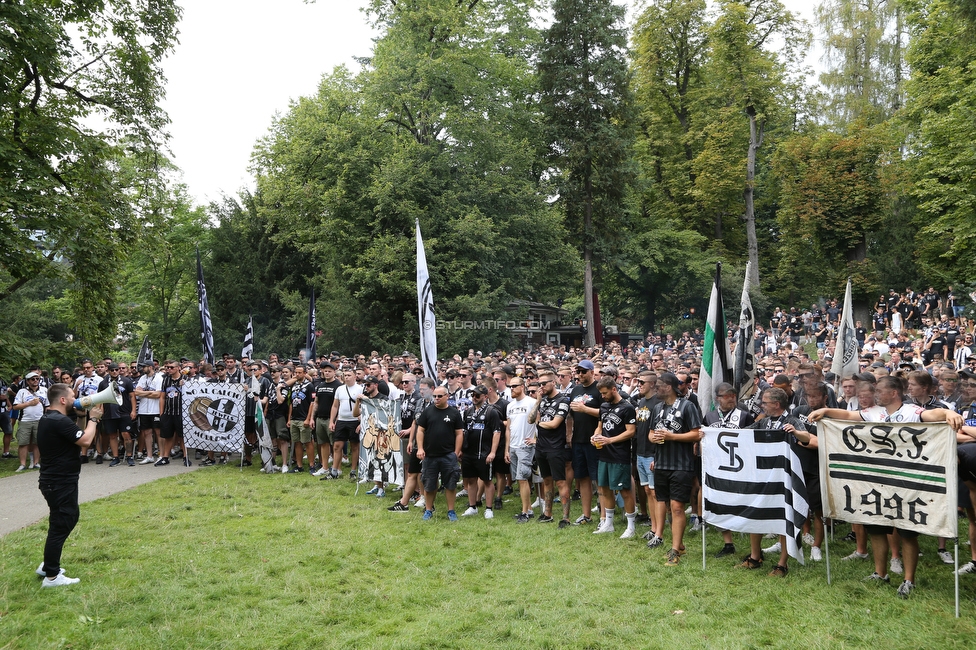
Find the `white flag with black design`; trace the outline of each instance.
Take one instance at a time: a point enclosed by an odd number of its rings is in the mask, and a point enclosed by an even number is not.
[[[253,327],[252,318],[250,314],[245,333],[243,346],[242,348],[241,357],[250,359],[253,355]]]
[[[244,437],[245,403],[248,386],[241,384],[197,382],[189,382],[182,387],[183,429],[186,448],[220,452],[243,452]]]
[[[844,377],[848,377],[859,372],[858,357],[858,345],[855,333],[852,311],[852,301],[851,280],[848,279],[845,292],[845,296],[842,314],[837,333],[835,350],[830,371],[836,375],[835,388],[840,385]]]
[[[743,533],[776,534],[786,536],[788,554],[803,564],[802,543],[802,528],[809,510],[801,466],[788,441],[789,434],[782,430],[725,429],[705,427],[702,444],[704,519],[710,526]]]
[[[957,536],[958,467],[955,435],[946,423],[858,422],[824,419],[818,425],[818,440],[824,516],[839,518],[851,523],[897,527],[927,535],[953,538]]]
[[[755,319],[749,292],[750,263],[747,264],[741,299],[741,304],[738,337],[734,359],[733,383],[740,401],[744,401],[753,395],[755,388]]]
[[[706,413],[716,407],[715,391],[716,385],[731,380],[731,366],[729,362],[728,340],[721,289],[721,263],[717,263],[714,281],[710,298],[705,329],[698,395],[702,413]]]
[[[436,327],[433,297],[426,259],[425,251],[418,218],[416,222],[417,267],[418,317],[419,317],[421,358],[425,375],[437,379],[436,369],[437,354]]]

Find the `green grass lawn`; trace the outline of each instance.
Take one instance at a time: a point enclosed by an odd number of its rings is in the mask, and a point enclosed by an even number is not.
[[[924,539],[917,594],[909,601],[898,599],[894,588],[865,584],[870,564],[833,562],[833,586],[827,586],[824,564],[795,565],[786,580],[735,568],[733,559],[710,559],[721,546],[718,534],[709,533],[709,568],[702,572],[700,535],[688,537],[689,554],[677,568],[664,567],[664,551],[646,549],[643,541],[591,534],[593,528],[514,523],[512,498],[491,522],[479,517],[448,523],[443,498],[438,499],[435,521],[422,523],[419,508],[406,515],[386,512],[393,498],[377,500],[345,480],[321,482],[306,475],[267,475],[220,465],[148,484],[116,496],[82,505],[82,519],[66,546],[63,564],[80,585],[44,590],[33,571],[41,560],[47,520],[0,539],[0,649],[289,648],[745,648],[749,647],[864,648],[881,643],[894,648],[972,648],[976,634],[975,576],[962,577],[962,618],[954,619],[952,570],[937,561],[935,539]],[[851,543],[833,545],[836,558],[851,551]]]

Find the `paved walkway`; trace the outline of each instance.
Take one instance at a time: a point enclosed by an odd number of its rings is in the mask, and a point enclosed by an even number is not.
[[[83,465],[79,483],[79,501],[83,503],[112,495],[148,482],[198,469],[200,465],[196,460],[190,468],[182,466],[182,460],[176,460],[167,466],[139,465],[130,468],[126,463],[110,469],[107,461],[99,466],[93,462]],[[48,515],[49,509],[38,488],[38,470],[24,472],[0,479],[0,537],[34,523]]]

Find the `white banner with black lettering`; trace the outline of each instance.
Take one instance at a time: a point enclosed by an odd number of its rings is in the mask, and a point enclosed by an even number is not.
[[[801,466],[787,439],[789,434],[781,430],[726,429],[705,427],[702,443],[704,517],[709,526],[738,532],[763,534],[772,533],[786,536],[788,554],[802,563],[802,526],[808,515],[808,505]]]
[[[186,448],[220,452],[242,452],[244,437],[245,399],[248,388],[245,384],[190,382],[183,386],[183,430]]]
[[[360,402],[360,438],[361,442],[359,470],[361,478],[403,486],[405,477],[399,434],[401,419],[401,405],[399,400],[391,399],[381,394],[374,398],[363,398]]]
[[[957,467],[955,434],[947,424],[860,422],[823,419],[818,425],[818,437],[824,516],[838,518],[851,523],[896,527],[928,535],[955,538],[957,534]]]

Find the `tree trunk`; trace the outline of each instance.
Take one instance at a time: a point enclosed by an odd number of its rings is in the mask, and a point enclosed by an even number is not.
[[[758,243],[756,233],[754,207],[754,189],[756,158],[757,151],[762,145],[764,133],[764,124],[758,124],[755,107],[749,106],[746,111],[749,117],[750,131],[750,136],[747,160],[747,173],[744,194],[745,212],[743,217],[746,226],[747,238],[748,260],[751,264],[749,281],[750,287],[759,290],[759,284]]]
[[[585,317],[587,325],[584,343],[589,347],[596,346],[595,325],[595,318],[593,296],[592,249],[591,239],[592,235],[592,181],[588,172],[585,182],[584,226],[583,230],[584,276]]]

